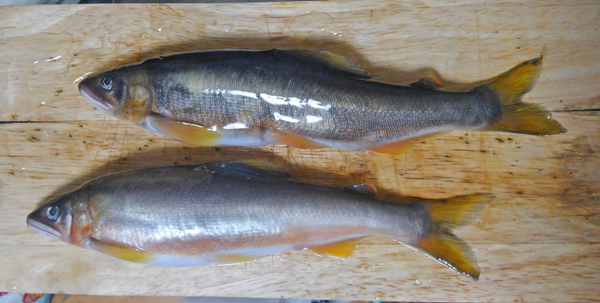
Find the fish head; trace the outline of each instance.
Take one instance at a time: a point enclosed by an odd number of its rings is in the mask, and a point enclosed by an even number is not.
[[[27,223],[28,227],[41,234],[64,242],[76,245],[81,245],[82,241],[90,236],[92,219],[89,209],[88,195],[86,190],[77,190],[72,192],[49,200],[41,205],[27,216]]]
[[[150,89],[148,78],[145,72],[136,66],[123,67],[88,77],[79,83],[79,91],[92,105],[110,115],[119,119],[137,124],[144,121],[145,116],[151,111],[153,100],[153,95]]]

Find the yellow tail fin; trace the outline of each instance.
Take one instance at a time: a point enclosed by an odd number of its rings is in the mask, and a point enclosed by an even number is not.
[[[510,70],[492,79],[490,83],[483,85],[496,93],[501,104],[502,116],[500,120],[492,123],[487,130],[510,132],[538,135],[550,135],[562,133],[567,131],[560,123],[551,118],[551,114],[540,106],[524,103],[522,101],[522,96],[533,88],[542,70],[543,55],[538,57],[521,63]]]
[[[481,272],[472,251],[466,243],[451,232],[455,228],[462,225],[468,224],[475,219],[483,208],[495,195],[483,193],[456,197],[437,201],[429,205],[429,210],[431,218],[432,226],[428,236],[421,239],[415,245],[440,263],[458,272],[466,275],[477,281]]]

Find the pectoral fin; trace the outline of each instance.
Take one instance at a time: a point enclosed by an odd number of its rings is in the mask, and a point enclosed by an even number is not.
[[[132,262],[143,263],[148,263],[154,259],[153,255],[148,252],[130,246],[118,244],[108,243],[92,238],[90,240],[90,247],[97,251],[114,257],[120,259]]]
[[[356,244],[364,237],[360,237],[337,242],[331,243],[315,246],[307,247],[316,253],[322,255],[328,254],[333,256],[342,257],[347,257],[351,256],[354,252]]]
[[[317,148],[324,148],[329,146],[316,142],[310,140],[301,135],[292,132],[280,130],[278,130],[273,133],[273,136],[277,142],[289,146],[302,149]]]
[[[215,146],[217,140],[221,138],[220,134],[194,122],[183,121],[157,115],[154,115],[147,117],[147,121],[154,129],[162,134],[177,140],[196,146]]]
[[[427,139],[440,135],[443,132],[439,132],[435,133],[429,134],[389,143],[370,147],[367,150],[380,153],[393,154],[395,155],[410,151],[412,149],[418,144],[422,142]]]

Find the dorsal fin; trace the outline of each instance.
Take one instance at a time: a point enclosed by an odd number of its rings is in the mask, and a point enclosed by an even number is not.
[[[292,179],[293,177],[284,169],[279,166],[269,162],[257,160],[235,160],[233,161],[222,161],[206,163],[199,166],[194,170],[204,170],[212,173],[233,174],[239,175],[255,179],[266,179],[270,178],[285,179]]]
[[[363,79],[371,79],[367,72],[347,58],[327,51],[295,50],[279,50],[284,54],[316,63],[324,67],[329,70],[340,73],[349,75],[356,78]]]
[[[344,187],[344,191],[345,190],[349,192],[355,193],[368,196],[373,196],[377,195],[377,191],[376,187],[370,184],[366,183],[362,183],[362,184],[351,185]]]
[[[439,90],[444,88],[442,82],[438,79],[434,77],[425,77],[414,83],[410,84],[410,86],[418,88],[430,89]]]

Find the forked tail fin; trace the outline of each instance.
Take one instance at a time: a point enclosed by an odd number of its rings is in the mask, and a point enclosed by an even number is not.
[[[487,204],[495,196],[491,194],[483,193],[451,198],[437,201],[428,205],[432,224],[431,229],[427,237],[421,238],[418,242],[413,244],[415,247],[420,249],[439,262],[455,271],[466,275],[478,281],[480,270],[474,255],[468,244],[452,233],[453,229],[459,226],[468,224],[473,221]]]
[[[501,119],[491,124],[487,130],[530,134],[535,135],[550,135],[562,133],[567,131],[561,124],[552,118],[550,113],[540,106],[522,102],[522,96],[533,88],[541,72],[542,68],[543,54],[541,56],[521,63],[510,70],[494,78],[488,83],[482,86],[495,92],[497,95],[501,104],[502,114]]]

